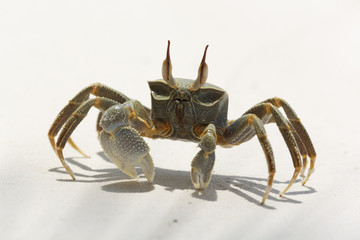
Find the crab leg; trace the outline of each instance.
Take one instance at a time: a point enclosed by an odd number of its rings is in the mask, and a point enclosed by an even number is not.
[[[278,108],[277,108],[270,103],[260,103],[252,108],[246,112],[246,114],[251,113],[255,114],[261,119],[266,122],[269,119],[273,118],[277,125],[287,145],[292,157],[293,163],[295,169],[292,177],[288,185],[284,191],[279,195],[283,195],[292,185],[295,181],[300,172],[302,165],[298,145],[301,141],[294,136],[292,125],[289,122],[281,113]]]
[[[292,132],[294,136],[298,147],[301,155],[302,157],[302,167],[300,173],[301,178],[304,178],[304,172],[307,166],[307,155],[308,155],[305,144],[304,144],[299,135],[291,123],[288,122],[290,127],[291,127],[291,132]]]
[[[314,171],[314,168],[316,156],[316,152],[313,145],[311,140],[305,128],[301,122],[299,118],[295,112],[288,103],[284,100],[280,98],[274,98],[268,99],[263,102],[269,102],[273,104],[274,106],[283,108],[291,124],[295,129],[301,140],[304,144],[307,152],[310,159],[310,165],[306,179],[303,180],[303,185],[307,182],[310,176]],[[303,167],[301,171],[302,175],[304,173],[307,163],[308,162],[304,162]]]
[[[88,112],[93,106],[103,111],[110,107],[114,105],[119,104],[118,102],[110,99],[101,97],[96,97],[98,98],[91,99],[84,102],[72,113],[66,122],[60,134],[54,147],[56,153],[66,170],[73,179],[76,179],[72,171],[69,166],[65,162],[64,157],[62,151],[66,144],[70,136],[79,123],[84,119]]]
[[[71,137],[69,137],[68,142],[73,148],[86,158],[90,158],[90,156],[86,155],[74,142]]]
[[[241,117],[228,126],[223,135],[225,141],[229,144],[236,145],[241,143],[243,139],[245,139],[250,132],[255,131],[256,134],[264,152],[267,161],[269,177],[268,175],[268,184],[263,197],[261,204],[264,204],[271,190],[276,170],[275,165],[274,157],[271,145],[267,138],[266,131],[262,122],[255,114],[246,114]]]
[[[95,83],[83,89],[73,98],[69,102],[60,112],[51,126],[49,130],[48,135],[50,142],[52,146],[55,151],[55,137],[74,111],[76,111],[82,103],[89,99],[90,94],[101,97],[105,97],[111,99],[120,103],[130,100],[130,99],[121,93],[100,83]],[[69,143],[78,151],[83,155],[86,156],[74,143],[70,138]]]

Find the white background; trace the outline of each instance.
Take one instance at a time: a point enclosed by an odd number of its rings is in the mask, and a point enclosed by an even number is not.
[[[0,140],[0,232],[3,239],[228,239],[358,239],[360,215],[359,173],[360,159],[358,122],[360,115],[359,105],[360,51],[360,5],[357,1],[237,1],[92,1],[1,1],[0,6],[0,79],[1,83]],[[286,99],[295,109],[311,136],[318,154],[315,172],[305,187],[298,180],[283,199],[278,194],[285,188],[293,170],[290,154],[275,125],[265,126],[275,154],[277,169],[276,180],[265,206],[259,205],[266,185],[267,171],[265,158],[257,139],[232,149],[218,148],[212,182],[203,194],[195,192],[189,177],[191,160],[198,150],[196,144],[163,140],[147,139],[156,167],[155,184],[149,185],[141,174],[139,181],[129,179],[105,157],[97,140],[95,125],[97,110],[93,109],[73,134],[73,139],[91,158],[83,158],[70,147],[64,149],[65,158],[77,177],[77,181],[70,180],[50,146],[47,137],[47,131],[58,113],[79,90],[93,82],[103,82],[150,107],[150,96],[146,80],[161,78],[161,64],[165,56],[167,40],[172,40],[171,53],[174,77],[195,78],[205,45],[210,44],[208,52],[209,82],[225,88],[230,96],[229,119],[235,119],[253,105],[267,98],[277,96]]]

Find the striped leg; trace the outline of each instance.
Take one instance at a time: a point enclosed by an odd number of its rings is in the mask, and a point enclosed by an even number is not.
[[[296,131],[296,132],[303,143],[306,149],[308,155],[310,159],[310,165],[307,176],[303,181],[303,185],[307,182],[310,176],[314,171],[314,168],[316,156],[316,152],[313,145],[311,140],[305,128],[301,122],[300,119],[290,105],[284,100],[280,98],[275,97],[264,101],[264,102],[268,102],[279,108],[282,107],[290,122]],[[307,163],[307,158],[305,158],[301,172],[304,173]]]
[[[84,102],[68,117],[66,122],[54,146],[54,149],[61,162],[66,170],[73,179],[76,179],[72,171],[69,166],[65,162],[64,157],[62,151],[64,148],[72,133],[79,123],[84,119],[88,112],[93,106],[103,111],[110,107],[119,103],[113,100],[101,97],[96,97],[98,98],[91,99]]]
[[[264,204],[271,190],[276,170],[275,167],[275,163],[273,153],[270,142],[268,141],[266,132],[262,122],[255,114],[246,114],[241,117],[228,126],[223,135],[225,141],[229,144],[235,145],[239,144],[246,138],[247,138],[250,132],[254,131],[257,136],[260,143],[262,147],[267,161],[268,169],[268,184],[263,197],[261,204]]]
[[[51,126],[49,130],[48,135],[51,145],[55,151],[55,138],[58,133],[70,117],[72,113],[74,113],[80,106],[84,102],[89,99],[90,94],[100,97],[105,97],[113,100],[119,103],[122,103],[126,101],[131,100],[121,93],[117,91],[99,83],[95,83],[83,89],[73,98],[69,102],[60,112]],[[75,144],[69,137],[69,143],[78,151],[83,155],[87,157]]]
[[[304,145],[296,131],[292,125],[281,113],[278,108],[270,103],[261,103],[256,105],[245,113],[247,114],[252,113],[257,115],[265,123],[275,121],[287,145],[292,157],[293,163],[295,169],[292,177],[288,185],[284,191],[279,195],[281,195],[287,192],[295,181],[299,174],[301,170],[302,165],[300,156],[300,152],[305,155],[306,151]],[[300,150],[298,149],[300,145]]]

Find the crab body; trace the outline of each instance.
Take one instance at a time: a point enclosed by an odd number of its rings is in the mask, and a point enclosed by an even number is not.
[[[224,90],[214,85],[205,83],[201,88],[195,91],[190,91],[191,87],[194,83],[194,80],[178,78],[173,80],[177,83],[178,89],[174,89],[168,86],[164,80],[149,81],[149,85],[151,92],[151,100],[152,104],[151,117],[154,121],[161,121],[171,125],[171,132],[168,138],[196,141],[200,140],[198,135],[194,133],[194,129],[207,126],[207,125],[212,123],[217,128],[223,128],[227,126],[228,95]]]
[[[275,163],[271,145],[268,139],[264,125],[270,123],[276,123],[290,151],[294,167],[293,175],[287,187],[282,193],[286,192],[296,180],[299,174],[304,177],[303,184],[305,184],[314,170],[316,153],[308,133],[295,112],[286,101],[280,98],[271,98],[257,104],[247,111],[237,119],[231,121],[227,120],[228,106],[228,94],[221,88],[206,82],[208,73],[208,67],[205,61],[208,46],[206,46],[204,54],[198,70],[198,77],[194,80],[173,77],[170,56],[170,42],[168,42],[166,57],[162,66],[162,79],[148,82],[150,87],[152,108],[147,108],[138,101],[100,83],[93,84],[80,91],[60,112],[51,126],[48,135],[51,144],[61,162],[71,177],[75,180],[75,175],[65,161],[62,151],[67,142],[82,154],[86,156],[75,144],[70,137],[74,130],[92,107],[96,107],[100,112],[97,123],[100,143],[106,155],[125,173],[131,177],[137,178],[137,173],[135,165],[141,166],[144,174],[149,182],[153,181],[155,173],[150,149],[142,137],[192,141],[198,143],[200,150],[192,160],[190,176],[193,184],[197,190],[205,189],[210,182],[215,159],[215,150],[217,145],[226,147],[239,145],[257,136],[264,152],[268,167],[268,184],[260,204],[264,204],[271,190],[275,173]],[[310,166],[306,178],[304,174],[309,157]],[[286,117],[280,112],[279,107],[284,110]],[[59,136],[55,143],[55,138],[60,131]],[[96,98],[89,98],[92,94]]]

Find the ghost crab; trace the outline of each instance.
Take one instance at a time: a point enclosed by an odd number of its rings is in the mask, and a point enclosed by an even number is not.
[[[237,119],[229,122],[227,118],[228,102],[228,95],[224,90],[214,85],[207,83],[208,67],[205,61],[208,45],[205,49],[196,80],[177,78],[172,77],[172,66],[170,58],[170,41],[168,41],[166,56],[162,66],[162,79],[148,82],[151,91],[152,109],[148,109],[138,101],[130,98],[119,92],[100,83],[93,84],[80,91],[59,113],[51,127],[48,134],[51,144],[62,164],[71,177],[75,179],[74,174],[65,161],[62,151],[67,142],[82,154],[86,156],[71,140],[70,135],[92,107],[96,107],[101,111],[98,118],[97,126],[100,142],[105,154],[125,173],[134,179],[138,176],[134,165],[140,165],[148,181],[152,183],[154,176],[154,165],[143,137],[158,138],[178,140],[188,140],[199,143],[200,150],[194,158],[191,164],[191,180],[196,189],[205,189],[209,184],[215,160],[215,149],[217,145],[226,147],[238,145],[248,141],[256,135],[263,149],[268,164],[268,183],[261,204],[264,204],[271,190],[275,173],[275,163],[272,148],[268,140],[264,125],[268,123],[276,123],[290,151],[294,167],[294,173],[288,185],[282,193],[283,194],[291,187],[301,172],[304,185],[314,170],[316,154],[314,147],[307,132],[294,111],[287,102],[279,98],[268,99],[254,106]],[[309,156],[310,166],[306,178],[304,174]],[[287,117],[286,119],[278,109],[282,107]],[[55,138],[61,129],[61,132],[55,144]],[[90,95],[94,94],[95,98],[89,99]]]

